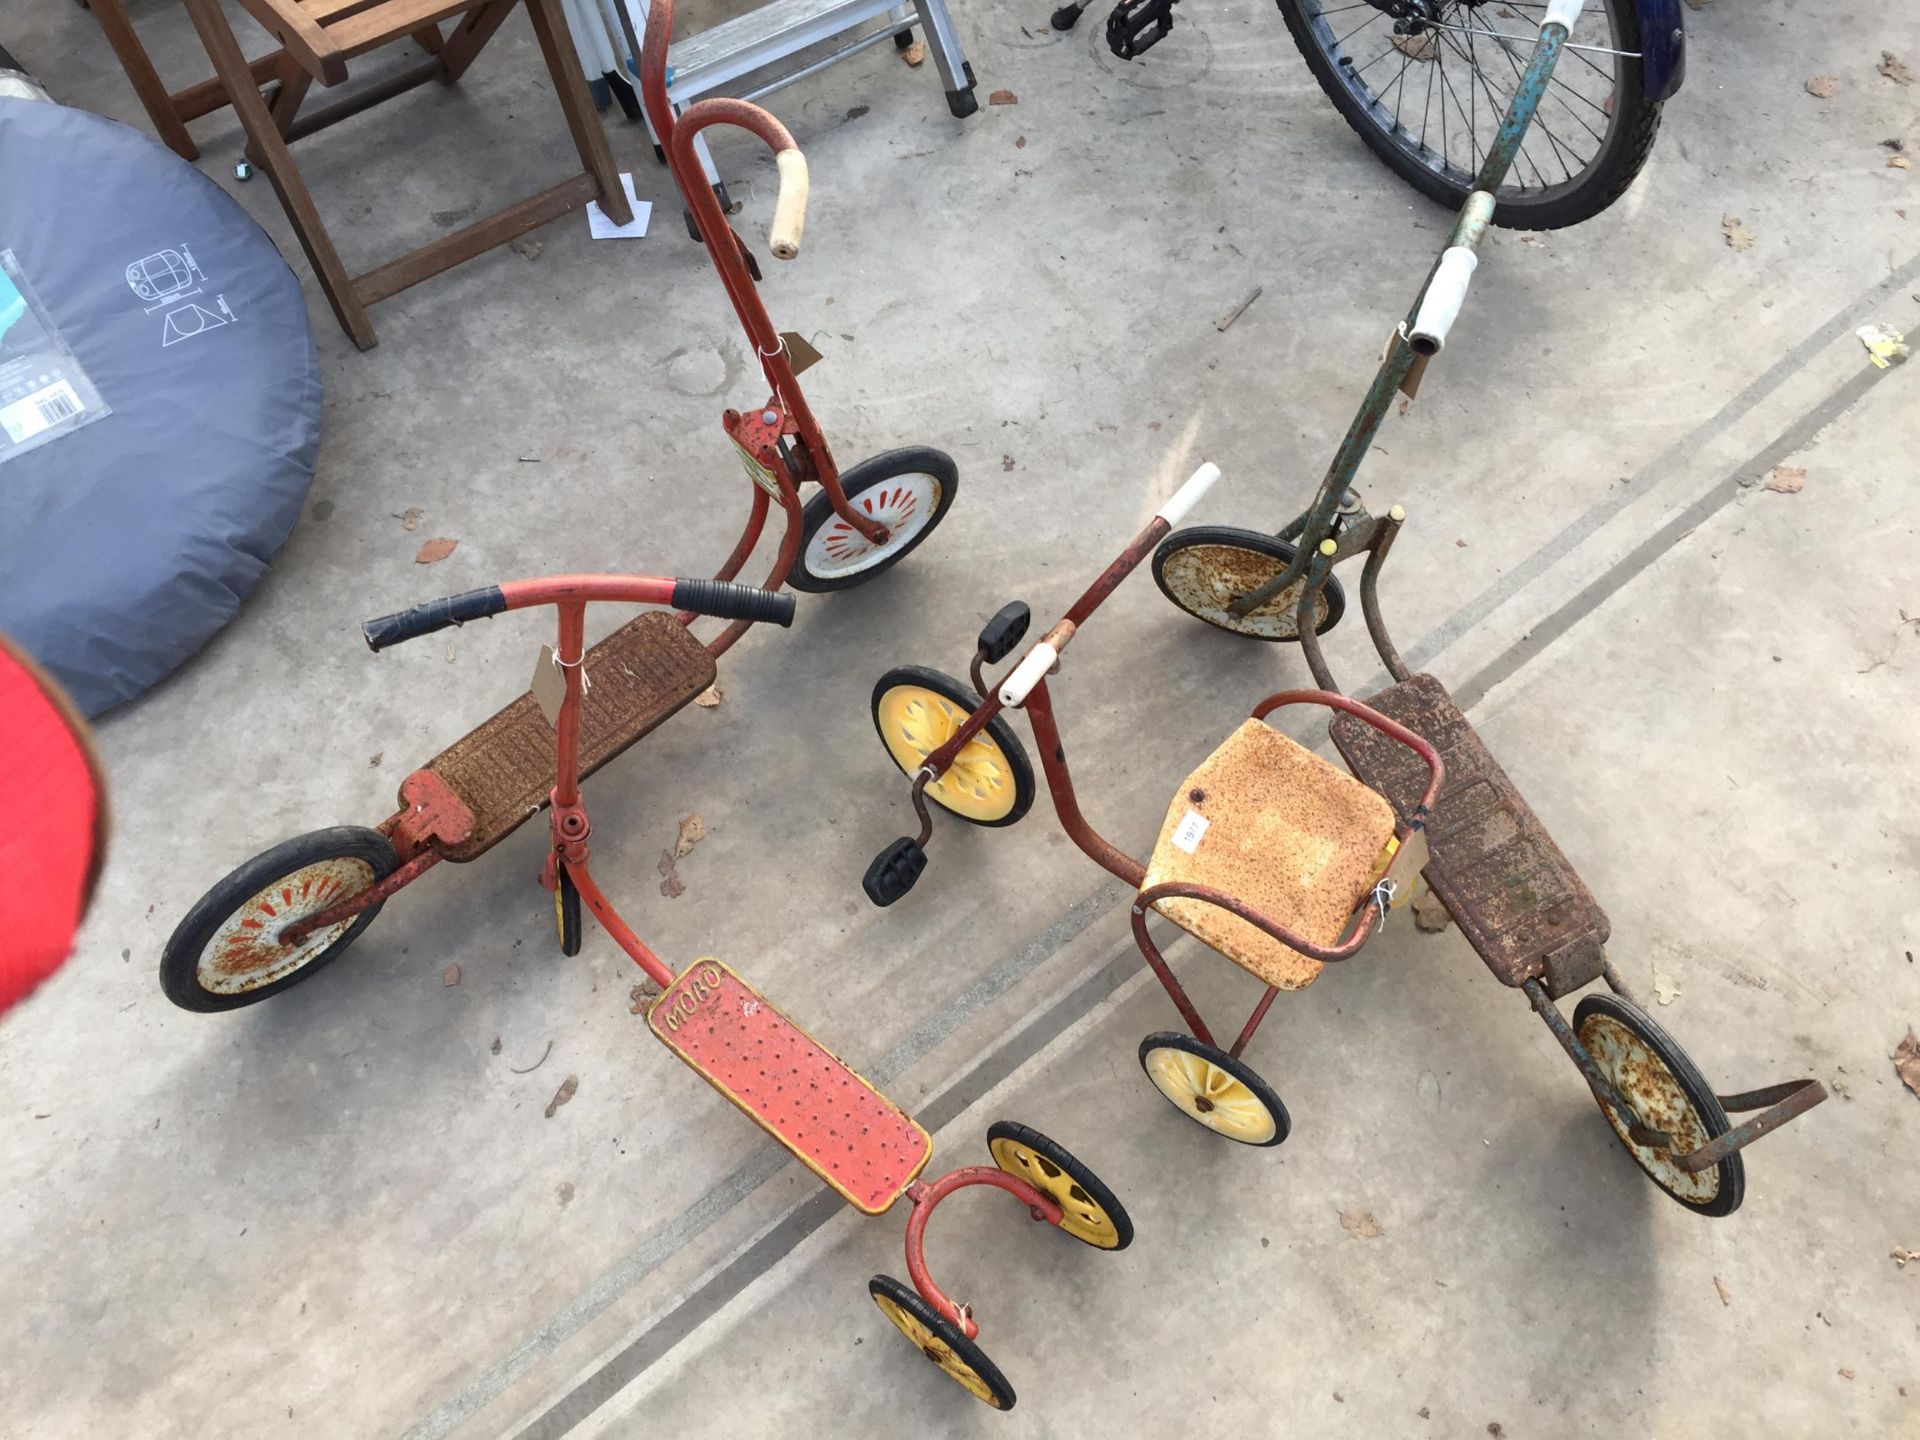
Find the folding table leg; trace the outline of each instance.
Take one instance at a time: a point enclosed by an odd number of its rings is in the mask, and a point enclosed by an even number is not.
[[[912,0],[919,16],[924,36],[941,78],[950,111],[957,118],[964,118],[979,109],[973,92],[975,80],[943,0]]]

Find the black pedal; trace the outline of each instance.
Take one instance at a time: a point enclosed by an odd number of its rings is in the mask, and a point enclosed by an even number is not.
[[[1179,0],[1121,0],[1108,17],[1105,37],[1112,53],[1124,60],[1135,60],[1168,35],[1172,28],[1172,7]]]
[[[984,663],[996,663],[1005,658],[1027,633],[1031,618],[1030,607],[1024,602],[1012,602],[995,614],[979,633],[978,644]]]
[[[909,892],[927,865],[927,857],[923,848],[911,837],[901,837],[883,849],[870,864],[863,880],[863,888],[871,902],[880,907],[889,906]]]

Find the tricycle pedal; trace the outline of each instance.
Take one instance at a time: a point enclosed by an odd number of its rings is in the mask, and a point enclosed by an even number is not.
[[[1005,658],[1027,633],[1031,619],[1030,607],[1025,603],[1016,601],[1005,606],[990,619],[979,634],[978,647],[984,663],[993,664]]]
[[[1121,0],[1109,16],[1106,28],[1107,43],[1113,54],[1124,60],[1136,59],[1169,34],[1172,28],[1172,8],[1179,0]]]
[[[912,837],[901,837],[877,854],[863,878],[863,889],[871,902],[880,907],[889,906],[909,892],[927,865],[927,856],[921,845]]]

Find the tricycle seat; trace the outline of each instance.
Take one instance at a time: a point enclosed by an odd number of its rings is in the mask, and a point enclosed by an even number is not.
[[[580,774],[582,780],[683,707],[715,681],[716,669],[712,655],[685,627],[663,611],[648,611],[616,630],[588,650],[584,660],[588,689],[581,703]],[[456,842],[435,842],[444,858],[458,862],[475,859],[547,805],[556,776],[556,734],[532,693],[528,691],[433,759],[424,769],[472,815],[472,824]],[[403,789],[400,803],[407,807],[414,799]]]
[[[649,1008],[648,1024],[662,1042],[861,1212],[875,1215],[887,1210],[926,1165],[932,1152],[928,1133],[759,994],[724,963],[710,957],[694,961]]]
[[[1206,886],[1233,896],[1316,945],[1335,946],[1378,877],[1396,824],[1392,805],[1366,785],[1258,719],[1247,720],[1188,777],[1169,807],[1141,889],[1174,882]],[[1156,902],[1159,912],[1272,986],[1300,989],[1316,978],[1324,964],[1293,949],[1224,909],[1191,898],[1175,897]]]

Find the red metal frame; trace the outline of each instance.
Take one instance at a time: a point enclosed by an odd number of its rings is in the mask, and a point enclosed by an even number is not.
[[[970,1186],[985,1185],[1004,1190],[1026,1205],[1033,1220],[1059,1226],[1063,1213],[1059,1205],[1025,1180],[992,1166],[972,1166],[953,1171],[930,1182],[916,1179],[903,1192],[914,1207],[908,1219],[905,1237],[906,1260],[909,1276],[921,1298],[945,1318],[959,1327],[969,1340],[976,1338],[980,1329],[972,1317],[970,1307],[949,1298],[934,1281],[924,1259],[924,1234],[936,1205],[953,1194]]]

